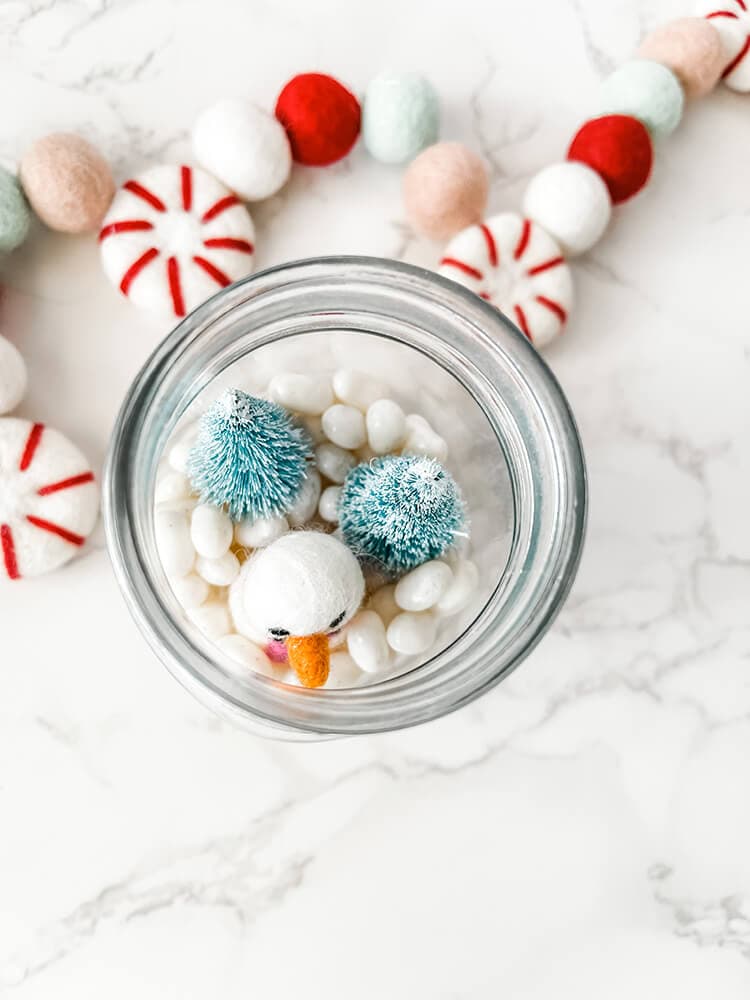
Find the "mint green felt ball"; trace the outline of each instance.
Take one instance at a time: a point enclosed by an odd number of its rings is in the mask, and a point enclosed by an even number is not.
[[[636,59],[625,63],[609,76],[602,85],[598,109],[601,114],[623,114],[639,119],[654,137],[666,136],[674,130],[681,120],[685,101],[683,90],[676,76],[670,69],[658,62],[642,59]]]
[[[400,74],[386,73],[374,78],[367,87],[363,103],[362,133],[366,148],[376,160],[389,164],[401,164],[410,161],[420,152],[437,141],[439,129],[439,104],[437,94],[429,81],[419,75],[407,73]]]
[[[21,245],[27,236],[30,223],[30,210],[24,194],[18,181],[12,173],[0,167],[0,252],[9,252]]]

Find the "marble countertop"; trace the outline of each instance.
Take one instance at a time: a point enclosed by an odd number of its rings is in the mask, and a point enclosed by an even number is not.
[[[747,999],[750,989],[750,522],[747,492],[750,479],[750,183],[750,98],[721,91],[690,109],[680,130],[661,146],[648,191],[620,211],[606,239],[575,266],[578,302],[567,336],[548,356],[579,418],[592,480],[587,550],[571,598],[549,636],[516,674],[484,699],[434,725],[381,737],[302,746],[261,742],[215,719],[176,685],[147,650],[117,592],[100,535],[63,573],[0,590],[0,996],[22,1000],[77,998],[391,998],[546,1000]],[[686,11],[685,0],[465,0],[462,4],[277,0],[4,0],[0,5],[0,88],[5,96],[0,156],[14,160],[32,138],[49,130],[79,129],[109,152],[120,180],[144,164],[184,157],[190,120],[213,98],[242,92],[270,105],[283,80],[306,68],[329,70],[358,90],[384,65],[415,67],[433,78],[444,99],[444,133],[482,150],[492,168],[491,209],[516,208],[528,176],[556,157],[589,109],[598,79],[631,53],[648,27]],[[68,432],[101,467],[118,400],[163,333],[116,296],[98,269],[96,242],[39,232],[3,266],[2,332],[22,348],[31,369],[31,390],[21,412]],[[438,251],[408,232],[399,200],[400,172],[376,165],[360,151],[332,170],[296,173],[285,193],[256,209],[260,266],[309,255],[360,251],[434,265]]]

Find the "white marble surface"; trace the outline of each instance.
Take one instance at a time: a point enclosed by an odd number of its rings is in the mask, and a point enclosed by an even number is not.
[[[181,691],[144,647],[116,590],[100,540],[60,575],[0,590],[0,995],[20,1000],[72,998],[410,998],[490,1000],[747,999],[750,989],[750,516],[750,308],[747,262],[750,254],[750,98],[720,92],[691,110],[679,132],[661,147],[649,191],[621,211],[605,241],[576,266],[579,304],[565,341],[548,356],[577,412],[588,455],[592,498],[587,552],[572,597],[550,636],[506,685],[455,716],[419,730],[352,742],[294,747],[261,742],[215,720]],[[303,68],[329,69],[358,89],[385,64],[417,67],[434,78],[445,100],[444,134],[479,146],[493,165],[492,208],[517,207],[526,177],[557,156],[590,106],[598,78],[631,52],[648,26],[685,11],[684,0],[463,0],[462,4],[277,0],[4,0],[0,5],[0,85],[4,98],[0,155],[14,159],[33,136],[55,128],[80,129],[110,152],[120,179],[142,164],[184,155],[186,131],[196,111],[216,96],[245,92],[270,104],[281,82]],[[40,232],[6,265],[1,327],[29,360],[33,384],[22,413],[57,425],[82,444],[100,467],[119,397],[161,333],[119,300],[98,271],[95,241],[64,239]],[[260,266],[321,252],[365,252],[433,264],[438,251],[408,234],[399,202],[399,173],[368,162],[361,150],[335,170],[297,174],[285,194],[259,209]]]

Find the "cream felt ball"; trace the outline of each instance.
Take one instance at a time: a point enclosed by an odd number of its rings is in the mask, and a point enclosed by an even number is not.
[[[37,215],[49,228],[61,232],[75,234],[89,232],[98,228],[111,203],[115,188],[109,164],[92,145],[78,135],[59,133],[47,136],[34,143],[23,157],[20,167],[20,179],[27,197]]]
[[[243,570],[243,616],[252,634],[272,639],[324,634],[338,629],[356,613],[364,596],[364,578],[358,562],[351,550],[334,536],[314,531],[294,531],[282,536],[254,556]]]
[[[675,20],[657,28],[644,39],[638,51],[640,57],[661,63],[673,71],[680,81],[688,98],[699,98],[710,92],[717,83],[724,68],[724,52],[719,34],[711,22],[704,18],[688,17]]]
[[[76,447],[60,433],[39,423],[7,417],[0,419],[0,574],[12,580],[39,575],[61,566],[75,555],[93,529],[98,515],[98,491],[88,462]]]
[[[603,235],[611,216],[611,202],[607,186],[598,174],[584,164],[570,161],[549,165],[540,171],[531,181],[526,191],[523,204],[526,215],[544,228],[568,255],[580,254],[591,248]]]
[[[116,194],[99,235],[103,268],[110,281],[138,307],[159,315],[180,318],[219,290],[252,271],[254,256],[254,228],[249,213],[238,197],[214,177],[199,168],[172,164],[153,167],[126,182]]]
[[[544,347],[561,333],[573,303],[573,285],[570,270],[556,242],[539,224],[514,213],[501,213],[462,231],[451,240],[440,263],[439,273],[467,287],[508,316],[537,348]]]
[[[423,77],[412,73],[384,73],[373,79],[368,85],[363,102],[362,124],[363,140],[368,151],[376,160],[388,164],[401,164],[410,161],[422,150],[437,141],[439,130],[439,104],[437,94],[431,83]]]
[[[17,178],[7,170],[0,168],[0,252],[9,252],[15,249],[23,243],[29,231],[31,215],[28,203]]]
[[[682,117],[685,102],[683,89],[676,75],[666,66],[649,59],[635,59],[625,63],[606,78],[601,88],[599,98],[599,113],[630,115],[640,120],[655,138],[669,135],[678,125]]]
[[[725,85],[736,92],[745,93],[750,92],[750,5],[744,0],[701,0],[695,13],[705,16],[717,31],[721,40],[723,52],[723,64],[721,79]]]
[[[245,200],[254,201],[270,197],[281,189],[289,177],[292,160],[290,144],[284,129],[277,119],[248,100],[237,98],[221,100],[205,110],[196,121],[192,135],[193,152],[198,163]]]
[[[0,415],[8,413],[14,409],[19,404],[25,393],[27,385],[27,370],[21,354],[13,344],[5,338],[0,335]]]
[[[489,189],[489,177],[484,161],[475,153],[458,142],[443,142],[432,145],[419,154],[406,170],[403,181],[404,206],[407,216],[416,231],[434,240],[443,240],[480,219],[486,206]]]

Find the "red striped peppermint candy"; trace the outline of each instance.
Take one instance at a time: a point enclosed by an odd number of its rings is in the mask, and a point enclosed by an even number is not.
[[[514,321],[523,333],[540,349],[561,333],[573,301],[573,286],[570,270],[557,244],[539,225],[514,213],[502,213],[461,231],[450,241],[440,262],[439,273],[471,289]]]
[[[126,182],[116,194],[99,234],[103,267],[110,280],[136,305],[147,310],[180,318],[216,292],[252,271],[254,252],[254,229],[250,215],[238,197],[208,173],[190,166],[160,165]]]
[[[725,53],[726,63],[722,76],[724,83],[733,90],[744,93],[750,92],[750,0],[701,0],[698,12],[710,20],[719,33]]]
[[[0,423],[0,575],[13,580],[42,574],[63,565],[80,549],[96,523],[99,500],[93,473],[80,451],[60,433],[41,424],[15,418],[1,418]]]

